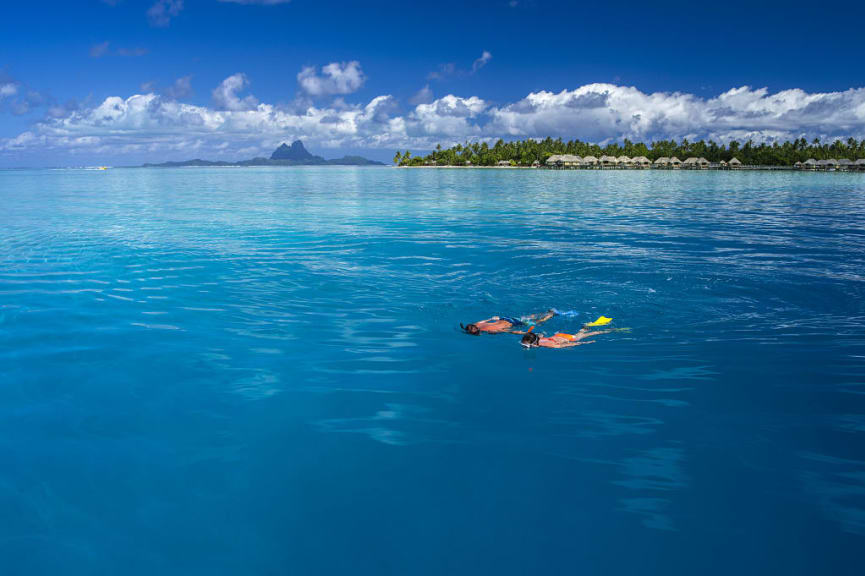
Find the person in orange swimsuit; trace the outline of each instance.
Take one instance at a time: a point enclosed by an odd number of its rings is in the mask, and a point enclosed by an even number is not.
[[[494,316],[488,319],[473,323],[464,326],[460,323],[460,327],[467,333],[473,335],[479,335],[482,333],[488,333],[492,334],[501,333],[526,334],[526,329],[531,329],[536,325],[544,322],[556,315],[552,310],[541,314],[534,314],[518,318],[505,316]]]
[[[581,328],[576,334],[558,333],[548,337],[540,334],[529,331],[522,337],[520,344],[526,348],[540,347],[553,348],[563,348],[572,347],[595,342],[594,340],[586,341],[582,341],[586,338],[612,332],[614,330],[593,331],[589,331],[585,328]]]

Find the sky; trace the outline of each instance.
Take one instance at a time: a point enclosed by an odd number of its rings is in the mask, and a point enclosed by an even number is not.
[[[464,141],[557,137],[598,142],[671,138],[772,141],[796,138],[865,138],[865,68],[862,64],[865,3],[844,0],[820,11],[812,2],[628,2],[564,2],[552,0],[520,0],[411,2],[302,0],[92,0],[56,1],[5,2],[0,20],[0,166],[132,165],[147,161],[248,158],[269,154],[279,143],[301,139],[311,151],[329,158],[351,153],[385,161],[397,150],[419,152]]]

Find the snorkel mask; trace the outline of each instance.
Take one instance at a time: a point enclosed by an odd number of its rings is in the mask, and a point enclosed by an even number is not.
[[[528,349],[539,346],[540,336],[530,331],[524,335],[521,340],[520,343],[524,348]]]
[[[467,334],[474,335],[480,335],[480,330],[476,324],[472,323],[464,326],[461,322],[460,326]]]

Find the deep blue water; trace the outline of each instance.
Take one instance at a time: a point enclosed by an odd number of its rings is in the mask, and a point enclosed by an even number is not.
[[[0,172],[0,574],[371,574],[863,574],[865,562],[865,176],[856,174],[633,172],[299,168]],[[595,344],[567,350],[523,350],[514,335],[467,337],[457,323],[554,307],[580,311],[579,319],[554,318],[544,329],[569,331],[603,313],[631,331],[598,337]]]

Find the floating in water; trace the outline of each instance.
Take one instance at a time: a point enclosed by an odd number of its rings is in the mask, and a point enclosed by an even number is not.
[[[564,333],[560,332],[548,337],[542,334],[538,334],[530,331],[523,336],[520,343],[525,348],[543,347],[550,348],[563,348],[572,347],[595,342],[594,340],[582,341],[586,338],[613,332],[613,330],[589,331],[583,328],[575,334]]]
[[[504,333],[525,334],[527,330],[518,330],[518,328],[528,328],[529,331],[536,325],[545,322],[551,318],[556,314],[551,310],[544,313],[533,314],[520,317],[500,316],[494,316],[488,319],[466,325],[460,323],[460,327],[467,333],[473,335],[478,335],[483,332],[490,333]]]

